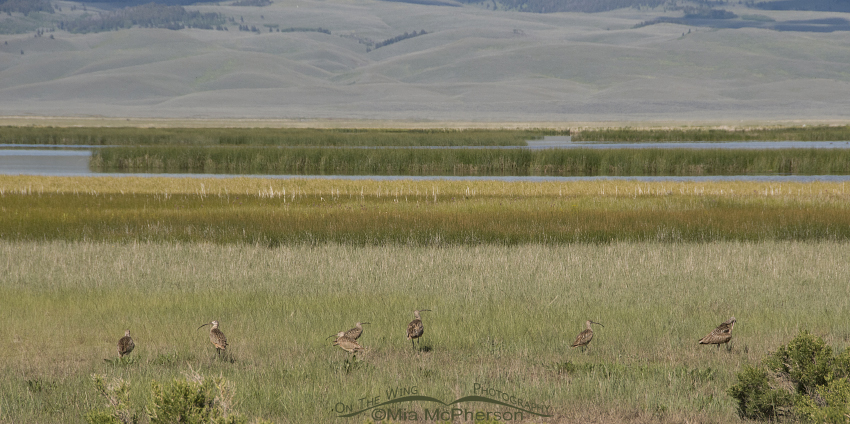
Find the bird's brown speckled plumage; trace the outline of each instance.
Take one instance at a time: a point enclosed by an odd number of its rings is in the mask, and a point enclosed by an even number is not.
[[[197,328],[199,329],[207,325],[212,325],[210,332],[210,341],[216,348],[218,354],[227,349],[228,343],[226,338],[223,333],[219,328],[219,321],[213,321],[210,323],[205,324]]]
[[[347,332],[340,332],[336,335],[336,339],[333,344],[334,346],[338,346],[347,352],[356,354],[358,352],[366,350],[353,339],[345,335]]]
[[[588,319],[585,323],[586,329],[579,334],[576,338],[574,342],[570,347],[584,347],[588,345],[592,339],[594,333],[591,327],[591,324],[597,324],[605,327],[600,323],[589,320]]]
[[[427,309],[421,310],[414,310],[414,320],[409,323],[407,327],[407,338],[411,341],[414,348],[415,348],[414,340],[420,338],[424,333],[424,325],[421,319],[420,312],[425,311],[431,311]]]
[[[132,352],[135,346],[134,342],[130,334],[130,330],[126,330],[123,338],[119,339],[117,347],[120,358]]]
[[[354,328],[350,329],[344,333],[345,337],[346,337],[352,340],[357,340],[363,334],[363,329],[362,324],[371,324],[368,322],[357,322]]]
[[[718,345],[727,343],[731,340],[733,328],[736,322],[736,320],[733,315],[728,321],[722,323],[706,336],[699,340],[699,344],[714,344]]]

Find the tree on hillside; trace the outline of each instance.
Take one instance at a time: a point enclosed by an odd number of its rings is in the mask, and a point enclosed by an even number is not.
[[[32,12],[37,12],[54,13],[53,7],[48,0],[0,0],[0,12],[13,13],[19,13],[28,14]]]
[[[588,13],[601,12],[624,8],[639,7],[656,7],[665,4],[668,0],[499,0],[499,9],[506,10],[514,10],[538,13],[571,12],[583,12]],[[462,3],[472,4],[481,3],[482,0],[457,0]],[[493,0],[493,9],[497,10],[496,2]]]
[[[177,30],[187,27],[205,29],[212,29],[225,23],[225,19],[223,15],[216,13],[202,13],[198,11],[188,11],[181,6],[168,6],[151,3],[142,6],[130,7],[70,21],[61,21],[59,27],[73,33],[83,33],[115,30],[137,26],[145,28],[161,28]]]

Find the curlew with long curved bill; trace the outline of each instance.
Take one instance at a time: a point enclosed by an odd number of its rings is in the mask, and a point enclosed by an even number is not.
[[[415,348],[414,340],[420,338],[424,333],[424,324],[423,324],[420,316],[420,312],[427,311],[431,311],[426,309],[421,310],[415,310],[413,313],[415,319],[408,324],[407,329],[407,337],[412,343],[413,348]]]
[[[733,328],[736,322],[734,315],[727,321],[722,323],[706,336],[699,340],[699,344],[716,344],[719,349],[720,344],[726,344],[731,340]]]
[[[327,338],[333,337],[337,337],[333,344],[334,346],[338,346],[347,352],[356,354],[358,352],[366,350],[354,340],[350,338],[351,337],[346,336],[346,332],[341,331],[335,335],[330,336]]]
[[[213,321],[206,324],[204,324],[197,328],[199,329],[207,325],[212,325],[210,332],[210,341],[215,347],[217,351],[217,354],[219,354],[227,348],[228,344],[227,340],[225,336],[221,330],[219,330],[219,321]]]
[[[118,342],[117,347],[120,358],[132,352],[135,346],[134,342],[130,334],[130,330],[126,330],[124,335]]]
[[[594,332],[591,327],[591,324],[597,324],[604,327],[601,323],[595,322],[591,320],[586,320],[585,325],[586,329],[580,333],[579,333],[571,347],[581,347],[584,351],[587,345],[589,344],[593,337]]]
[[[368,322],[356,322],[355,327],[348,330],[343,334],[347,337],[352,340],[357,340],[362,335],[363,331],[362,324],[371,324]]]

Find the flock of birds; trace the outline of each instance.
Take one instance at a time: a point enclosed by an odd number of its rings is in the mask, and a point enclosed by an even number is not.
[[[371,324],[368,322],[357,322],[354,327],[346,331],[341,331],[327,338],[335,337],[333,345],[339,347],[349,353],[355,354],[367,350],[356,341],[363,333],[363,324]],[[698,344],[714,344],[718,346],[730,342],[732,335],[732,330],[737,320],[733,317],[722,323],[700,340]],[[228,345],[227,339],[220,329],[218,320],[201,325],[198,329],[211,324],[209,337],[211,342],[215,347],[218,355],[225,351]],[[415,341],[424,335],[424,325],[419,314],[430,309],[423,309],[413,311],[414,319],[407,326],[407,339],[411,341],[413,347],[415,350]],[[592,323],[605,327],[600,323],[588,319],[585,323],[585,330],[578,334],[571,347],[581,347],[583,351],[593,338]],[[134,350],[135,344],[130,334],[130,330],[126,330],[125,335],[118,342],[118,352],[120,359]]]

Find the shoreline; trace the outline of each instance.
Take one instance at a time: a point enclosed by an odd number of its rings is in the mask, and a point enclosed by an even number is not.
[[[697,121],[690,120],[648,121],[462,121],[320,118],[285,119],[281,118],[159,118],[82,116],[11,116],[0,116],[0,126],[74,127],[201,128],[303,128],[336,129],[346,128],[359,129],[534,129],[540,128],[562,130],[568,129],[579,132],[583,129],[616,128],[650,129],[699,128],[726,129],[751,129],[777,127],[794,127],[814,125],[838,126],[847,125],[850,121],[830,119],[822,120],[791,120],[787,119],[767,120],[749,120],[736,122],[715,120]]]

